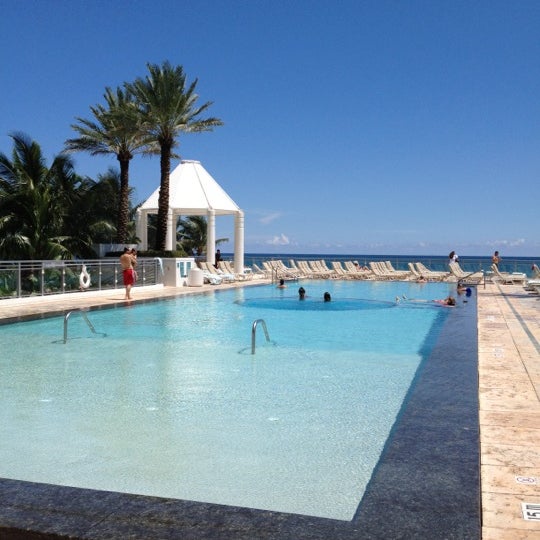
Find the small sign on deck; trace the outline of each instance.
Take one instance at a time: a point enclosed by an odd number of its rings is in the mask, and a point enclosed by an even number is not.
[[[524,520],[540,522],[540,503],[522,503],[522,511]]]

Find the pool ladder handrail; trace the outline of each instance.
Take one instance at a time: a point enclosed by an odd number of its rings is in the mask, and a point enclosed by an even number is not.
[[[251,355],[255,354],[256,334],[256,330],[259,323],[261,323],[265,334],[266,340],[268,342],[270,342],[269,334],[264,319],[258,319],[253,322],[252,328],[251,349]]]
[[[85,311],[81,309],[73,310],[67,312],[64,316],[64,335],[63,339],[64,345],[67,341],[68,337],[68,321],[72,313],[76,312],[80,313],[90,329],[94,334],[102,334],[103,336],[107,335],[96,331],[93,325],[88,318]]]

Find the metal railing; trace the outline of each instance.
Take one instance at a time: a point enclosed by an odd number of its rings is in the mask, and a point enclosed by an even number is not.
[[[262,319],[258,319],[253,322],[252,327],[251,350],[251,355],[255,354],[256,348],[256,330],[259,323],[262,325],[266,339],[267,342],[271,341],[270,340],[269,334],[266,325],[265,321]]]
[[[87,325],[93,334],[99,335],[106,336],[106,334],[101,332],[96,332],[95,328],[89,319],[85,311],[86,310],[73,310],[66,313],[64,317],[63,334],[63,343],[66,344],[68,339],[68,323],[70,316],[74,313],[80,313]]]
[[[0,261],[0,299],[17,298],[63,294],[86,290],[95,291],[123,288],[122,271],[118,259],[78,260],[6,261]],[[138,285],[154,285],[163,283],[163,277],[160,259],[154,258],[139,258],[136,267]]]
[[[368,266],[370,261],[390,261],[396,270],[408,270],[408,263],[420,261],[433,271],[448,271],[448,260],[447,256],[389,255],[350,255],[320,254],[252,254],[246,253],[245,258],[245,266],[250,266],[254,263],[261,267],[263,261],[281,260],[287,264],[290,259],[299,260],[318,260],[323,259],[327,262],[337,261],[341,262],[354,260],[359,262],[360,266]],[[499,269],[504,272],[516,272],[525,273],[530,276],[532,274],[531,269],[533,263],[539,264],[539,259],[524,257],[513,258],[509,257],[504,257],[499,264]],[[488,272],[492,263],[491,256],[482,257],[460,256],[458,261],[463,271],[473,273],[481,270]]]

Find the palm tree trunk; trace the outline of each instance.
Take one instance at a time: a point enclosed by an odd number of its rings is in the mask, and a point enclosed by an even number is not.
[[[127,231],[129,215],[129,159],[121,158],[119,155],[118,159],[120,166],[120,195],[119,200],[116,242],[121,244],[126,243],[127,237]]]
[[[172,142],[161,143],[160,165],[161,169],[160,189],[158,207],[158,218],[156,234],[156,242],[155,249],[159,251],[165,251],[166,245],[167,226],[169,205],[169,191],[170,169]]]

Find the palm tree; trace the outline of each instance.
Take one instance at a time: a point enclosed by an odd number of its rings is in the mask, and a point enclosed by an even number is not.
[[[84,257],[89,256],[88,252],[92,249],[92,244],[99,243],[110,243],[116,236],[118,218],[120,191],[120,174],[118,169],[111,168],[104,174],[99,174],[96,182],[87,178],[83,189],[79,194],[79,199],[77,205],[71,206],[71,210],[67,217],[69,224],[71,236],[79,240],[79,246],[75,252]],[[129,231],[131,217],[127,223]],[[127,242],[130,237],[128,232]]]
[[[131,93],[125,89],[117,88],[116,92],[107,87],[104,96],[107,106],[99,105],[90,108],[95,120],[76,118],[78,124],[71,125],[73,129],[81,135],[77,138],[69,139],[65,143],[67,152],[85,151],[93,155],[116,155],[120,165],[120,191],[116,239],[118,243],[126,243],[129,217],[129,164],[134,155],[141,152],[146,144],[141,132],[141,116]]]
[[[138,78],[132,83],[126,83],[126,88],[138,100],[143,119],[142,127],[145,140],[150,143],[148,149],[149,153],[160,153],[160,189],[158,207],[158,218],[155,249],[162,251],[166,249],[167,217],[169,202],[170,163],[173,149],[178,144],[176,140],[181,132],[187,133],[207,131],[211,131],[213,127],[223,125],[222,121],[216,118],[199,119],[199,115],[211,106],[213,102],[207,102],[200,106],[196,106],[198,95],[194,92],[198,81],[196,78],[188,87],[186,83],[186,76],[181,65],[174,67],[167,61],[160,66],[155,64],[146,64],[150,74],[143,78]]]
[[[202,216],[191,216],[180,219],[178,223],[178,228],[177,237],[178,241],[182,246],[185,252],[189,254],[193,253],[198,256],[203,255],[206,250],[207,240],[207,219]],[[229,238],[220,238],[215,241],[216,246],[224,242],[228,242]]]
[[[55,157],[50,168],[47,168],[39,145],[22,134],[13,134],[14,147],[11,161],[5,154],[0,154],[0,258],[28,260],[70,258],[72,254],[66,246],[68,236],[64,227],[65,217],[70,205],[75,205],[81,186],[81,179],[75,174],[71,160],[65,154]]]

